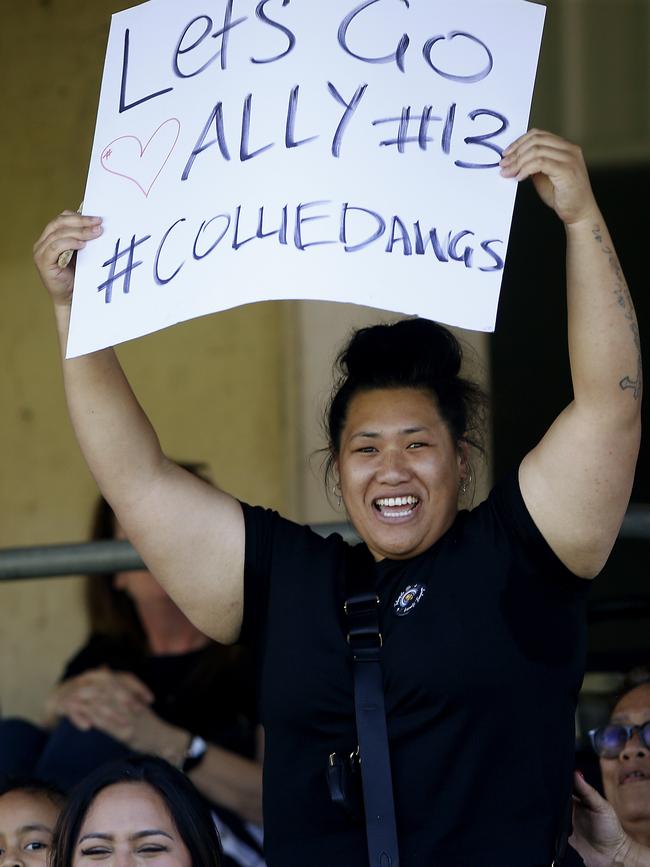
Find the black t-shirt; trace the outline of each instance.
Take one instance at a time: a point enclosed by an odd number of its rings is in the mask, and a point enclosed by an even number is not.
[[[575,704],[582,675],[585,637],[584,600],[586,583],[572,575],[553,553],[530,518],[513,473],[473,512],[460,512],[453,526],[431,549],[408,561],[367,562],[375,570],[383,640],[382,657],[401,867],[538,867],[551,864],[556,834],[569,800],[573,762]],[[351,549],[337,534],[326,539],[267,510],[244,506],[246,529],[245,602],[242,640],[256,647],[261,671],[261,715],[266,734],[264,797],[266,858],[271,867],[358,867],[367,863],[364,826],[353,824],[341,809],[330,802],[325,775],[330,752],[351,752],[356,746],[351,665],[344,624],[345,575]]]
[[[224,748],[251,758],[255,755],[256,746],[257,704],[254,672],[249,655],[244,651],[231,654],[225,648],[221,654],[212,644],[184,654],[153,656],[141,653],[123,642],[109,636],[93,635],[82,649],[68,662],[63,675],[63,680],[104,665],[115,671],[126,671],[135,675],[150,688],[154,695],[152,710],[163,719]]]

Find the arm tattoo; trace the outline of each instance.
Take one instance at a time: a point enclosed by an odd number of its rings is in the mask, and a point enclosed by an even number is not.
[[[617,302],[623,312],[624,317],[628,321],[634,344],[637,351],[637,369],[635,379],[626,374],[618,383],[621,390],[632,390],[633,397],[636,401],[641,397],[642,389],[642,369],[640,335],[632,301],[623,273],[615,253],[612,248],[604,244],[600,226],[595,224],[592,228],[593,236],[607,258],[615,279],[616,284],[613,291]]]

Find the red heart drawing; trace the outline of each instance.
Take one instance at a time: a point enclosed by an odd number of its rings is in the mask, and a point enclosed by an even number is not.
[[[152,187],[170,156],[177,142],[180,132],[180,121],[176,118],[169,118],[160,125],[144,146],[138,137],[131,135],[120,136],[108,144],[101,153],[101,165],[109,172],[134,182],[147,198]]]

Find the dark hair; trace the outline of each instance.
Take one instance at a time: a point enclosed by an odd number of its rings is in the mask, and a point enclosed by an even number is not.
[[[640,686],[646,685],[650,685],[650,665],[639,665],[629,671],[625,674],[619,691],[615,694],[610,711],[610,714],[622,699],[634,690]]]
[[[105,573],[88,576],[86,581],[85,594],[91,634],[97,634],[114,638],[142,654],[147,652],[146,636],[136,609],[130,597],[115,586],[115,573]],[[115,538],[116,518],[109,504],[100,494],[95,505],[91,527],[91,537],[93,541]],[[211,484],[205,463],[179,463],[184,469]]]
[[[194,707],[198,696],[213,691],[216,682],[241,714],[241,731],[246,730],[252,756],[253,746],[252,727],[258,716],[251,687],[252,677],[249,672],[250,652],[241,645],[224,645],[209,640],[182,683],[177,683],[176,696],[178,707]],[[87,576],[85,589],[90,635],[94,638],[108,639],[112,665],[133,670],[134,660],[145,660],[150,652],[146,635],[136,607],[128,593],[116,587],[114,572]],[[93,540],[115,538],[116,519],[109,503],[99,496],[94,511],[91,534]],[[205,463],[179,462],[179,466],[212,485]],[[179,717],[172,720],[175,724],[187,727],[190,719]],[[119,664],[122,657],[125,664]]]
[[[448,329],[432,321],[416,318],[362,328],[354,332],[335,361],[335,381],[325,417],[329,453],[324,464],[327,482],[340,448],[340,440],[352,398],[358,393],[387,388],[409,388],[427,391],[432,397],[455,442],[466,442],[480,453],[484,454],[483,435],[486,400],[485,394],[477,384],[460,376],[463,353],[459,341]]]
[[[49,800],[52,804],[60,809],[64,807],[66,803],[66,796],[63,791],[53,784],[37,778],[32,777],[10,776],[0,780],[0,797],[15,792],[25,792],[26,794],[43,797]]]
[[[83,822],[94,800],[100,792],[112,785],[127,783],[143,783],[154,789],[162,798],[189,853],[193,867],[222,867],[221,844],[208,806],[185,775],[165,761],[157,757],[139,755],[112,762],[97,769],[85,778],[73,789],[67,805],[59,817],[54,834],[54,843],[49,862],[50,867],[70,867]]]

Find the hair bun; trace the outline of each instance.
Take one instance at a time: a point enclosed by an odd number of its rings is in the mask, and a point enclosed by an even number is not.
[[[462,359],[461,349],[454,335],[445,328],[430,320],[415,318],[402,320],[392,324],[372,326],[360,329],[355,333],[347,347],[341,355],[339,363],[341,372],[352,380],[384,379],[402,381],[407,377],[423,378],[441,384],[459,375]]]
[[[455,443],[462,441],[483,453],[483,432],[486,401],[484,393],[478,385],[460,375],[462,351],[459,341],[448,329],[430,320],[411,318],[389,324],[370,326],[354,332],[336,360],[334,388],[325,414],[325,425],[329,446],[325,474],[330,478],[337,458],[350,404],[356,394],[379,389],[414,389],[429,392]]]

